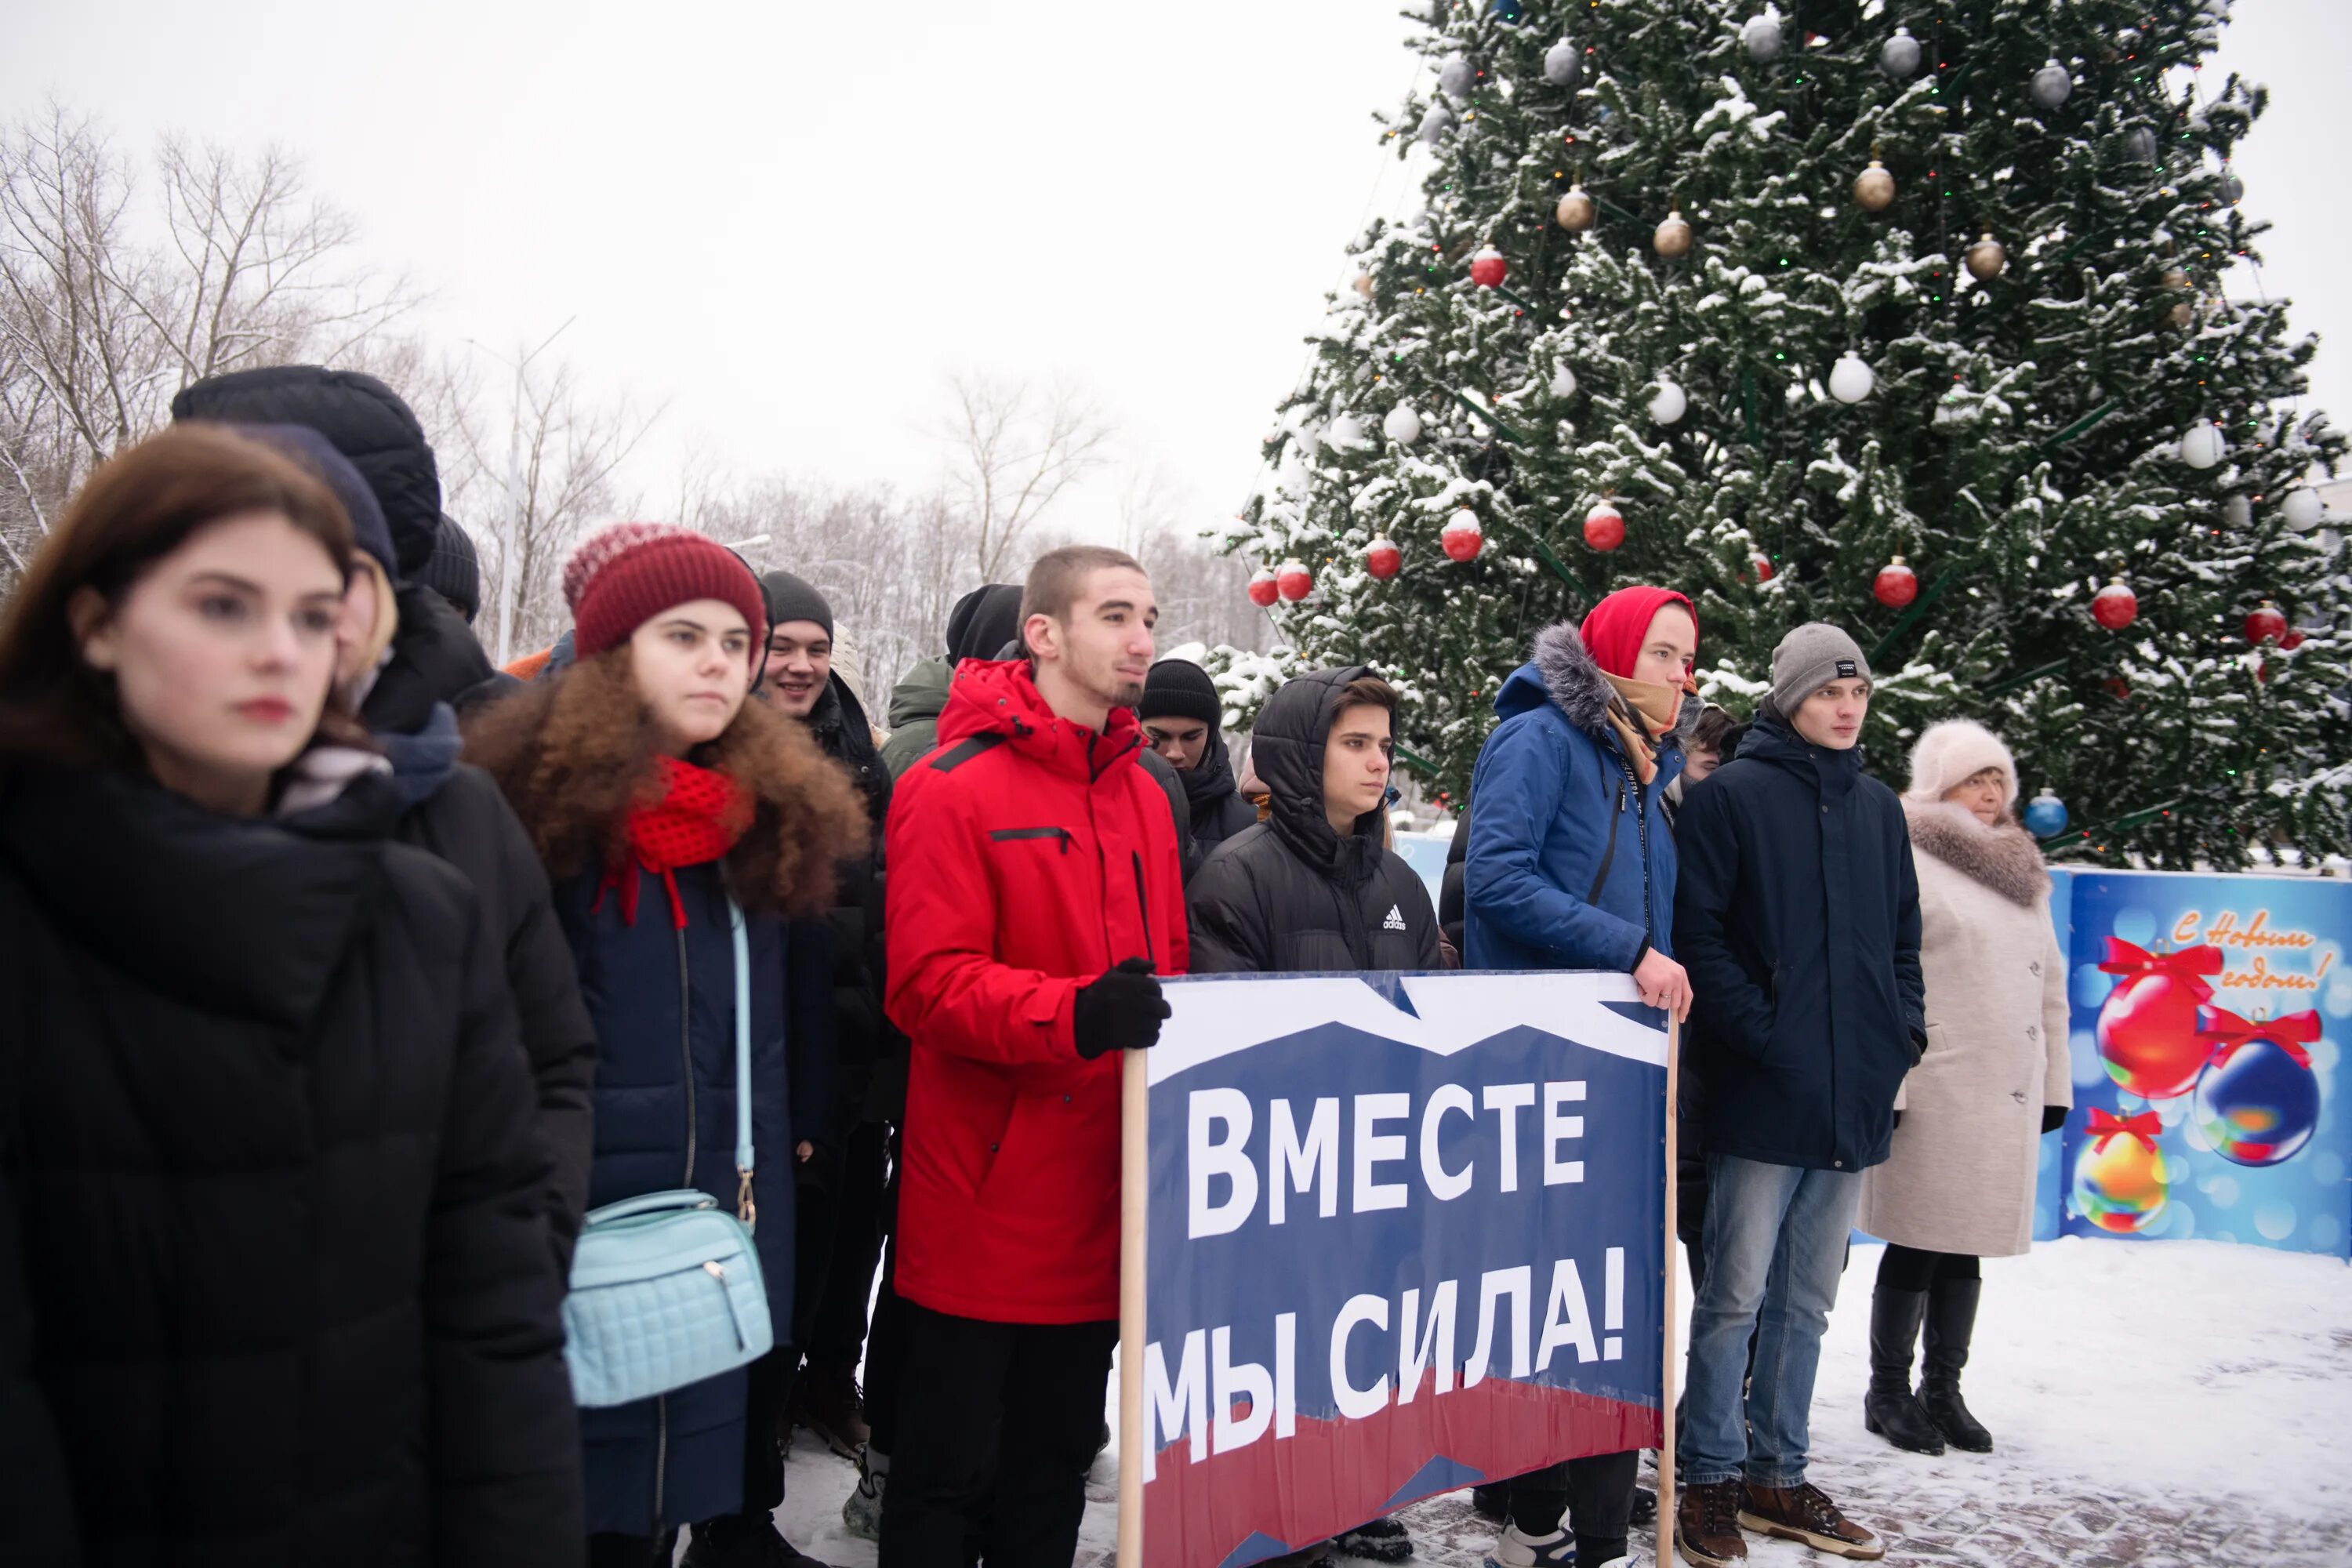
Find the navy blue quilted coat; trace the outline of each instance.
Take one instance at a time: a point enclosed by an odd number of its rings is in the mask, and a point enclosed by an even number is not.
[[[601,1047],[593,1094],[594,1136],[588,1200],[591,1209],[644,1193],[694,1186],[735,1207],[734,960],[724,895],[716,862],[674,872],[688,923],[677,931],[661,879],[630,866],[640,880],[634,924],[623,921],[618,893],[597,899],[602,874],[592,869],[557,890],[557,902]],[[748,916],[757,1243],[772,1318],[780,1336],[789,1332],[793,1290],[793,1146],[822,1116],[822,1089],[793,1068],[803,1061],[815,1069],[828,1047],[829,965],[821,928],[757,913]],[[581,1412],[589,1531],[645,1535],[736,1511],[741,1500],[746,1448],[746,1373],[740,1370],[648,1401]]]

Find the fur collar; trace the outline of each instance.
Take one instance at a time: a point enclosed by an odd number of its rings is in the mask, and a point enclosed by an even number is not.
[[[1988,827],[1960,805],[1940,802],[1920,803],[1906,798],[1903,802],[1913,846],[2011,901],[2030,909],[2048,894],[2052,883],[2037,843],[2021,826],[2011,821]]]
[[[1607,719],[1611,706],[1622,703],[1584,644],[1575,625],[1564,621],[1538,634],[1531,658],[1549,697],[1573,727],[1602,742],[1613,742],[1614,733]],[[1661,741],[1683,744],[1693,731],[1703,705],[1696,698],[1685,696],[1675,730]]]

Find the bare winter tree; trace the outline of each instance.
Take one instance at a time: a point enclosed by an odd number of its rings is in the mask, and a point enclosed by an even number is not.
[[[1192,642],[1256,649],[1270,624],[1246,599],[1248,570],[1237,557],[1221,554],[1183,521],[1192,513],[1190,490],[1161,467],[1130,471],[1119,496],[1120,547],[1137,557],[1150,576],[1160,608],[1160,640],[1164,648]]]
[[[562,360],[543,369],[533,363],[546,342],[507,362],[512,386],[503,409],[461,419],[457,451],[457,485],[467,497],[467,523],[479,548],[484,584],[483,615],[477,626],[495,663],[552,642],[569,618],[560,595],[561,567],[584,530],[618,510],[617,473],[658,420],[661,409],[640,413],[626,398],[604,402],[585,392],[573,367]],[[452,463],[444,455],[445,483]]]
[[[382,277],[353,260],[354,225],[345,214],[308,194],[299,163],[274,147],[251,157],[167,138],[153,156],[152,179],[142,182],[94,121],[55,105],[0,131],[0,556],[15,568],[93,464],[166,422],[171,397],[187,383],[236,368],[296,361],[339,363],[416,303],[405,279]]]
[[[1019,567],[1023,540],[1064,491],[1103,463],[1112,427],[1088,395],[1070,383],[1057,382],[1045,387],[985,373],[962,373],[950,377],[947,424],[940,433],[950,447],[949,492],[967,516],[972,536],[973,563],[981,581],[997,582],[1009,566]]]

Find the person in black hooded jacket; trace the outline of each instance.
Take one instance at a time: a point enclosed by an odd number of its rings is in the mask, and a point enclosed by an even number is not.
[[[1190,826],[1198,857],[1204,857],[1219,844],[1257,822],[1255,811],[1237,793],[1236,779],[1222,730],[1222,701],[1208,671],[1189,659],[1171,657],[1152,665],[1138,712],[1152,749],[1175,770],[1182,784],[1190,808]]]
[[[462,743],[455,712],[447,703],[436,703],[415,730],[386,729],[372,736],[391,766],[402,807],[393,836],[453,866],[473,884],[488,927],[498,939],[538,1095],[541,1130],[553,1161],[548,1200],[551,1241],[566,1269],[586,1204],[593,1136],[592,1094],[597,1039],[579,991],[576,968],[556,914],[545,869],[523,826],[488,773],[458,762]],[[302,425],[243,426],[302,461],[332,489],[349,516],[359,550],[339,638],[338,693],[358,709],[384,668],[386,647],[397,645],[396,596],[387,586],[398,559],[379,501],[359,471],[320,433]]]
[[[1271,817],[1232,837],[1209,856],[1188,889],[1195,973],[1431,970],[1441,967],[1436,921],[1425,884],[1403,859],[1383,847],[1395,692],[1364,666],[1308,672],[1288,681],[1268,700],[1253,731],[1254,760],[1273,798]]]
[[[0,629],[0,1163],[20,1299],[0,1306],[0,1374],[11,1385],[29,1323],[29,1370],[56,1436],[52,1451],[19,1388],[8,1386],[0,1454],[62,1452],[68,1483],[8,1468],[0,1561],[73,1561],[42,1510],[69,1508],[87,1563],[578,1564],[583,1500],[541,1147],[509,995],[474,891],[447,866],[390,839],[400,792],[331,689],[352,533],[328,488],[265,443],[224,430],[176,428],[116,456],[89,482],[37,557]]]

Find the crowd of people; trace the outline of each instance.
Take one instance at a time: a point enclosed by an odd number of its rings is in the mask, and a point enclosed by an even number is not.
[[[1365,666],[1299,674],[1264,704],[1236,770],[1218,689],[1196,664],[1159,658],[1151,582],[1119,551],[1066,546],[957,604],[939,658],[898,683],[877,726],[824,595],[683,528],[623,522],[590,536],[562,574],[572,627],[553,647],[495,670],[469,630],[479,587],[418,421],[390,387],[354,373],[288,366],[215,377],[180,394],[173,425],[100,466],[27,565],[0,634],[0,1557],[44,1563],[660,1564],[819,1568],[778,1532],[787,1446],[802,1429],[857,1466],[842,1516],[890,1568],[1067,1568],[1098,1453],[1118,1302],[1120,1056],[1156,1043],[1168,975],[1458,968],[1622,972],[1649,1005],[1686,1020],[1680,1224],[1694,1283],[1676,1536],[1693,1564],[1738,1563],[1752,1531],[1868,1560],[1885,1546],[1808,1479],[1809,1403],[1854,1222],[1890,1241],[1872,1296],[1869,1430],[1915,1453],[1992,1447],[1959,1395],[1985,1258],[2026,1248],[2037,1139],[2064,1115],[2064,990],[2039,852],[2015,819],[2017,766],[1994,735],[1958,721],[1925,731],[1900,798],[1861,766],[1872,672],[1840,628],[1800,626],[1775,650],[1769,695],[1746,721],[1696,700],[1697,609],[1670,588],[1628,587],[1546,631],[1501,689],[1439,900],[1391,847],[1397,690]],[[597,1342],[651,1394],[591,1398],[577,1300],[614,1279],[612,1242],[682,1205],[740,1226],[751,1304],[716,1354],[654,1310]],[[1500,1568],[1618,1563],[1657,1502],[1623,1453],[1573,1459],[1478,1489]],[[1374,1519],[1334,1544],[1376,1560],[1412,1554],[1403,1523]],[[706,1258],[683,1285],[735,1303],[746,1279]]]

